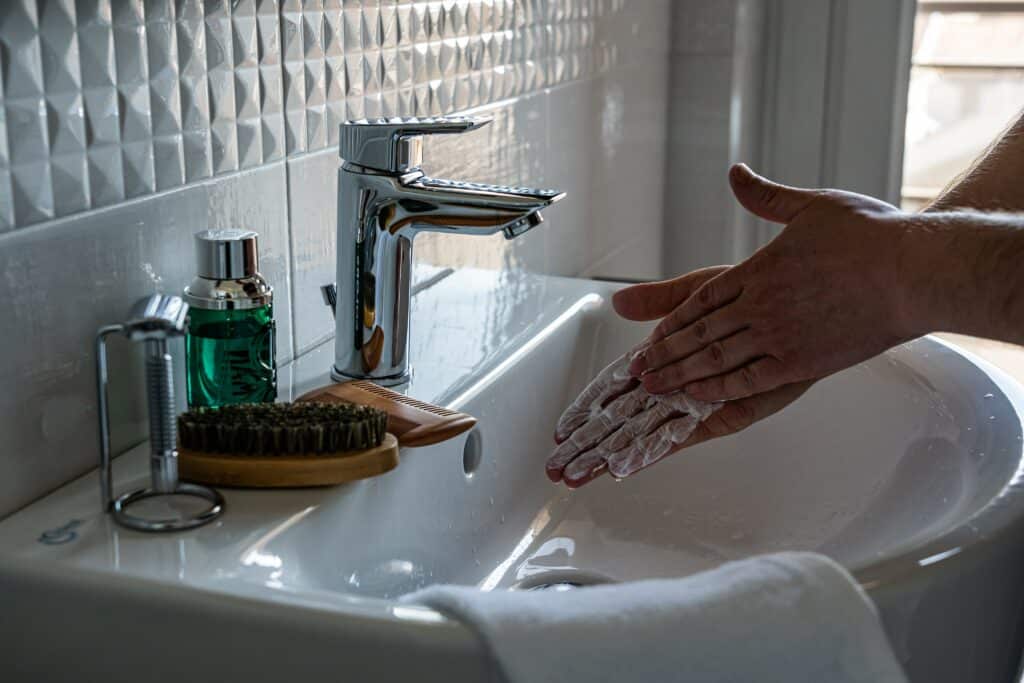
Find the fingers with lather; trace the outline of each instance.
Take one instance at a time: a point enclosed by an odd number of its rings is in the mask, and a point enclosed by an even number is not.
[[[560,477],[571,489],[581,486],[602,474],[613,460],[622,458],[621,454],[667,423],[684,416],[692,417],[694,426],[712,413],[717,407],[693,399],[681,393],[648,398],[645,409],[632,417],[594,448],[583,453],[564,466]]]
[[[645,437],[635,440],[631,445],[608,458],[607,463],[608,470],[615,478],[624,478],[659,461],[679,449],[697,427],[700,421],[696,415],[688,415],[667,421]]]
[[[555,437],[558,442],[562,442],[574,431],[586,422],[594,412],[598,411],[611,399],[631,389],[636,383],[627,371],[634,352],[630,352],[617,359],[602,370],[584,389],[564,412],[557,423]]]
[[[607,435],[615,430],[643,408],[649,394],[640,387],[636,387],[631,391],[617,398],[596,413],[558,445],[547,464],[547,474],[554,482],[559,480],[562,469],[580,453],[591,448],[601,442]]]
[[[630,445],[636,439],[645,435],[674,414],[677,409],[671,405],[657,401],[654,397],[650,397],[647,408],[633,417],[606,438],[594,448],[566,464],[562,473],[562,478],[569,487],[579,486],[591,480],[603,472],[606,459],[614,453]]]

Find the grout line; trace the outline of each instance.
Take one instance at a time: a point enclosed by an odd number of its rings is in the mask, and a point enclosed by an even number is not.
[[[286,77],[284,64],[286,59],[283,53],[285,44],[284,27],[284,3],[278,4],[277,21],[279,56],[279,83],[281,88],[282,114],[282,142],[285,146],[282,160],[284,164],[286,218],[288,241],[288,254],[286,264],[286,268],[288,287],[291,347],[289,361],[295,360],[298,356],[298,348],[296,307],[295,274],[294,270],[296,243],[293,227],[292,212],[293,213],[291,171],[287,146],[287,113],[284,106]]]
[[[284,175],[286,215],[286,223],[288,239],[288,252],[286,262],[286,275],[289,305],[290,333],[292,344],[288,360],[294,360],[297,356],[297,346],[296,317],[295,313],[296,309],[295,276],[294,270],[295,238],[293,231],[292,210],[291,174],[290,165],[286,161],[284,165],[285,171]]]

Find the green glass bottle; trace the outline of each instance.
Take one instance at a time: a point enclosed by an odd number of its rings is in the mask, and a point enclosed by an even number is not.
[[[191,408],[274,401],[277,395],[275,349],[275,326],[273,316],[272,289],[258,272],[257,234],[251,231],[233,230],[208,230],[195,234],[198,275],[185,290],[185,298],[190,307],[188,332],[186,339],[186,380],[187,402]]]

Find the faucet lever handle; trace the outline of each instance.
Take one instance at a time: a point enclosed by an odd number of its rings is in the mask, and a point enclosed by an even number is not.
[[[491,122],[491,117],[453,116],[438,117],[413,117],[346,121],[340,125],[339,154],[345,161],[376,170],[393,173],[400,173],[420,167],[422,161],[421,135],[461,133],[477,129]]]

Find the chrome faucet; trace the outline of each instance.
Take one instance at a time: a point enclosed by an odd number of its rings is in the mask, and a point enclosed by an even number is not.
[[[421,230],[470,235],[490,235],[500,231],[511,240],[543,222],[539,211],[565,195],[553,190],[497,186],[429,178],[422,172],[422,135],[460,133],[474,130],[490,122],[489,118],[443,117],[439,118],[403,118],[351,121],[341,124],[339,153],[344,162],[338,173],[337,285],[323,287],[325,299],[335,310],[336,326],[334,380],[368,379],[388,387],[409,380],[409,329],[413,239]]]

